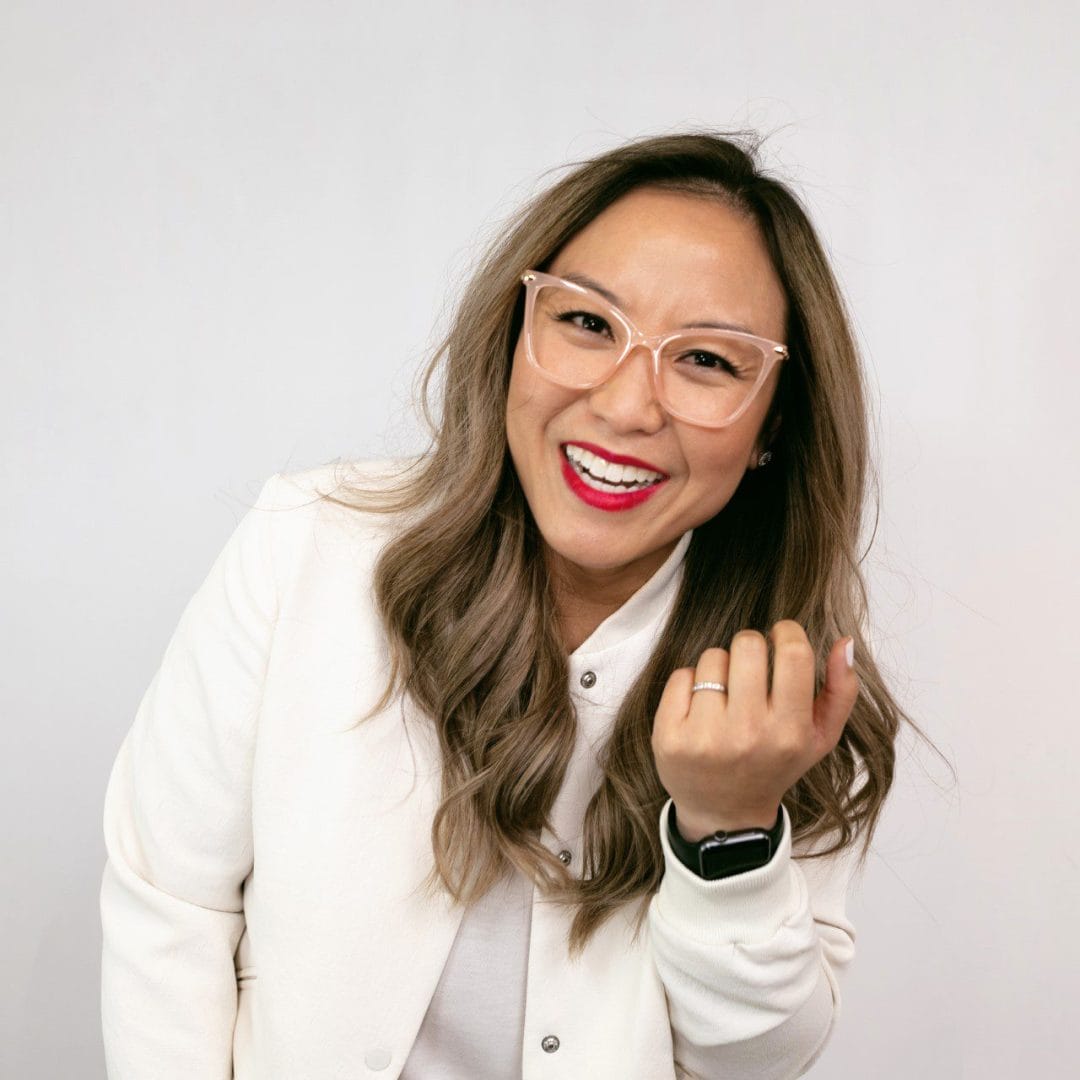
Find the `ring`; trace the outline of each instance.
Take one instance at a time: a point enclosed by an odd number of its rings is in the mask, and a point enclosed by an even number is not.
[[[695,682],[692,687],[692,692],[696,692],[700,690],[712,690],[727,693],[727,689],[724,684],[717,682]]]

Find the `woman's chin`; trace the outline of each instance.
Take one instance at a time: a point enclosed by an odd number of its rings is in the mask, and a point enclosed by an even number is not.
[[[547,533],[542,530],[549,566],[553,557],[555,562],[570,566],[581,572],[598,578],[614,576],[635,564],[660,554],[650,546],[642,545],[640,537],[635,537],[639,542],[629,545],[613,544],[610,533],[592,536],[578,531],[569,534],[554,531]]]

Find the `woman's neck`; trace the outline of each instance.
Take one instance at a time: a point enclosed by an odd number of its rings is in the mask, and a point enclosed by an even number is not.
[[[677,540],[626,566],[600,570],[583,568],[565,559],[545,545],[545,552],[561,639],[568,655],[586,641],[603,621],[617,610],[653,576],[675,548]]]

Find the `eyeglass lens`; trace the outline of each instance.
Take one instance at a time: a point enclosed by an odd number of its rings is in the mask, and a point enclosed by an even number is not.
[[[670,408],[691,420],[706,423],[721,423],[738,411],[754,387],[767,358],[764,349],[739,337],[715,330],[696,332],[690,330],[667,342],[660,354],[660,393]],[[530,331],[534,356],[540,367],[563,385],[583,387],[596,384],[609,375],[626,349],[629,337],[626,327],[605,303],[560,286],[544,285],[537,288]]]

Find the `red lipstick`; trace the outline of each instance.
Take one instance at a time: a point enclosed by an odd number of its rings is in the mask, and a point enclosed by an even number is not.
[[[609,492],[596,490],[585,483],[572,466],[565,453],[561,451],[563,477],[570,490],[589,506],[606,511],[617,511],[630,509],[639,505],[648,499],[667,482],[666,473],[663,479],[646,488],[624,492]],[[627,464],[650,469],[656,472],[661,472],[638,459],[626,457],[615,457],[588,444],[582,443],[574,443],[618,464]]]
[[[577,446],[589,451],[602,458],[613,463],[633,466],[659,473],[666,478],[667,474],[660,468],[652,464],[630,456],[613,453],[597,445],[586,442],[574,441],[562,444],[562,446],[569,445]]]

